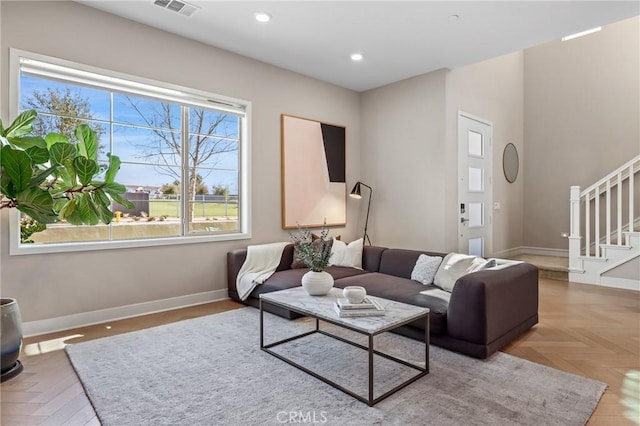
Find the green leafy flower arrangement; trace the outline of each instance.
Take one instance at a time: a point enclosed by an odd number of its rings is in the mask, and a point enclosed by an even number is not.
[[[312,271],[317,272],[321,272],[328,266],[330,257],[333,240],[327,239],[329,232],[325,222],[319,237],[315,236],[309,229],[301,228],[298,224],[298,230],[294,233],[290,233],[295,249],[294,256],[297,260],[301,261]]]

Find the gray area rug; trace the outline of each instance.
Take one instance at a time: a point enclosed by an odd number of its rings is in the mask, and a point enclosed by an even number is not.
[[[486,360],[478,360],[432,346],[430,350],[430,373],[372,408],[259,349],[259,311],[253,308],[244,308],[223,313],[68,346],[66,351],[102,423],[108,425],[278,425],[290,423],[308,423],[330,425],[470,425],[479,424],[502,425],[583,425],[590,417],[606,387],[604,383],[563,372],[499,352]],[[310,368],[361,394],[366,395],[367,377],[366,351],[317,333],[278,347],[281,352]],[[389,333],[376,337],[376,348],[416,363],[424,359],[424,346],[419,342]],[[375,362],[376,395],[379,395],[415,371],[377,356]],[[307,319],[292,321],[265,314],[266,343],[311,329],[313,322]],[[323,323],[324,328],[358,340],[361,336]]]

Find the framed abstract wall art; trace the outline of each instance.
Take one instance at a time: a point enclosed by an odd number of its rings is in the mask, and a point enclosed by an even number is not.
[[[346,224],[346,128],[313,120],[283,114],[281,118],[282,170],[282,229],[295,228],[299,225],[305,227],[320,227],[325,220],[328,226],[342,226]]]

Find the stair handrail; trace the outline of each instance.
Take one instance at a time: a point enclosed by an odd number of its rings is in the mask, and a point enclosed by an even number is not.
[[[580,195],[584,196],[591,192],[602,185],[611,180],[619,174],[623,173],[632,167],[636,165],[635,163],[640,163],[640,155],[638,155],[606,176],[582,191]],[[634,174],[636,171],[634,167],[634,169]],[[624,176],[625,179],[627,176]]]
[[[601,195],[605,196],[606,205],[605,210],[606,219],[604,223],[606,228],[604,239],[607,245],[611,244],[611,226],[612,220],[611,209],[612,205],[611,200],[612,189],[617,186],[617,218],[616,223],[617,245],[622,245],[622,235],[624,226],[622,222],[622,195],[621,186],[624,180],[629,179],[628,197],[629,215],[629,231],[632,231],[635,218],[633,210],[634,200],[634,177],[640,170],[640,155],[638,155],[584,190],[581,190],[580,186],[570,186],[570,224],[569,245],[569,272],[581,272],[582,268],[580,260],[580,256],[602,258],[600,231],[600,211],[599,207]],[[590,233],[591,231],[590,204],[592,200],[595,204],[593,224],[594,237],[592,242]],[[585,231],[584,240],[581,234],[582,223],[581,216],[581,208],[584,201],[585,212],[584,225]],[[590,253],[593,244],[594,254]],[[605,188],[601,189],[604,184]]]

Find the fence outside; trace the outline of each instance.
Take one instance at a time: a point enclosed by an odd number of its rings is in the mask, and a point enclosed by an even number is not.
[[[135,193],[125,193],[125,198],[134,204],[134,209],[127,209],[123,206],[117,203],[113,203],[112,207],[112,211],[120,211],[121,213],[136,216],[142,216],[147,215],[153,217],[159,217],[163,216],[172,217],[181,217],[181,199],[180,195],[163,195],[152,197],[147,192]],[[195,196],[192,203],[194,218],[221,217],[237,217],[238,207],[238,195],[222,195],[200,194]]]

